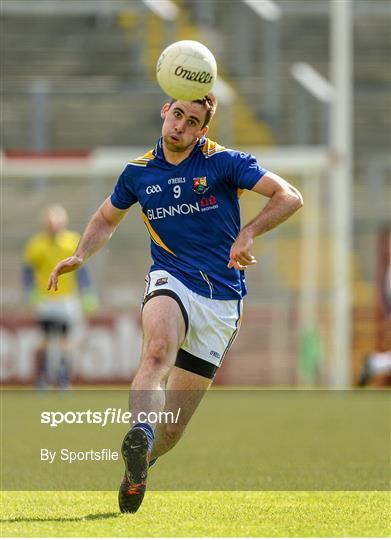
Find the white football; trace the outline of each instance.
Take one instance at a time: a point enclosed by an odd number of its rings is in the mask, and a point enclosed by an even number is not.
[[[217,77],[217,66],[215,58],[209,49],[201,43],[191,40],[182,40],[169,45],[161,54],[158,60],[156,68],[157,82],[165,93],[172,98],[190,101],[202,98],[212,89]]]

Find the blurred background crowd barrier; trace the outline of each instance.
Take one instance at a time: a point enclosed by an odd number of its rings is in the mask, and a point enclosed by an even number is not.
[[[3,207],[2,260],[1,375],[4,383],[31,383],[33,375],[32,354],[39,333],[23,297],[20,276],[24,243],[38,227],[41,208],[56,201],[68,208],[71,228],[81,232],[93,211],[110,193],[126,162],[151,148],[160,134],[160,108],[166,99],[155,82],[154,71],[159,52],[168,44],[181,38],[203,41],[216,55],[220,77],[215,89],[221,104],[208,136],[224,145],[254,153],[263,166],[291,180],[303,193],[306,205],[294,218],[256,241],[254,251],[259,263],[247,273],[249,289],[241,332],[216,380],[225,384],[310,384],[341,387],[357,383],[367,354],[390,354],[390,217],[391,213],[390,98],[391,7],[388,0],[253,0],[112,1],[3,0],[1,8],[2,53],[2,144],[1,164]],[[149,240],[137,208],[133,207],[107,247],[89,262],[102,307],[83,330],[75,363],[75,382],[127,382],[137,369],[140,344],[139,307],[149,263]],[[243,223],[256,214],[263,203],[257,195],[245,193],[242,206]]]

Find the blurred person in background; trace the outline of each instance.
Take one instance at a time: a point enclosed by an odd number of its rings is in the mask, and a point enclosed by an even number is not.
[[[51,270],[58,259],[70,256],[76,249],[81,236],[77,233],[67,229],[68,217],[65,207],[55,204],[46,209],[42,214],[42,231],[36,234],[29,239],[24,249],[23,284],[29,303],[33,307],[42,331],[42,339],[34,355],[35,373],[35,384],[37,388],[45,388],[51,384],[64,389],[69,387],[71,382],[73,338],[73,334],[80,329],[84,322],[83,311],[89,315],[96,309],[98,304],[89,273],[86,267],[81,268],[74,274],[68,274],[61,279],[61,292],[56,295],[47,290],[47,281]]]
[[[358,386],[391,386],[391,260],[389,260],[382,277],[381,275],[379,296],[380,298],[382,316],[378,322],[380,336],[377,350],[367,354],[364,359],[358,382]],[[387,257],[390,258],[390,250]]]
[[[246,294],[244,270],[257,262],[251,252],[254,238],[279,225],[302,206],[302,198],[298,190],[280,177],[260,166],[253,155],[227,149],[205,137],[217,105],[216,99],[212,93],[197,101],[172,100],[161,108],[162,136],[152,150],[129,163],[119,178],[112,195],[106,199],[91,219],[73,256],[58,263],[50,277],[47,288],[56,290],[59,275],[80,269],[85,261],[107,242],[132,205],[139,202],[145,224],[151,237],[151,254],[154,263],[147,277],[142,312],[143,346],[141,363],[132,383],[130,397],[133,427],[124,437],[122,452],[125,464],[125,475],[119,490],[119,504],[121,512],[136,513],[144,497],[148,467],[177,443],[238,333],[242,314],[242,299]],[[266,206],[241,230],[239,197],[244,188],[269,198]],[[177,421],[165,424],[150,420],[148,415],[163,411],[180,411]]]

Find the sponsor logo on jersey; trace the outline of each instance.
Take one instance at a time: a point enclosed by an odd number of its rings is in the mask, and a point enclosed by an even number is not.
[[[221,356],[220,353],[217,352],[212,350],[211,352],[210,350],[210,355],[216,357],[214,358],[220,359]]]
[[[164,277],[162,278],[158,278],[156,281],[155,286],[160,286],[166,284],[168,281],[168,277]]]
[[[171,178],[168,180],[168,184],[170,185],[175,184],[179,184],[187,182],[185,177],[178,177],[176,178]]]
[[[184,204],[172,205],[165,207],[159,207],[155,209],[151,209],[147,210],[147,216],[149,221],[151,221],[168,217],[173,217],[176,215],[186,215],[201,211],[200,207],[198,203],[192,204],[182,203]]]
[[[213,195],[208,196],[210,197],[204,197],[200,200],[201,212],[217,209],[219,206],[217,202],[217,198]]]
[[[217,204],[217,198],[213,195],[209,196],[211,197],[202,197],[201,201],[200,199],[200,204],[201,208],[207,207],[208,206],[212,206]]]
[[[206,177],[195,177],[197,178],[193,178],[193,188],[192,188],[194,192],[200,195],[203,195],[209,188]]]
[[[151,185],[153,186],[148,186],[146,189],[146,193],[149,194],[153,194],[155,193],[162,192],[162,188],[158,185]]]

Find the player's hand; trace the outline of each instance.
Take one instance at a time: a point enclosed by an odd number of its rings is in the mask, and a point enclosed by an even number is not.
[[[47,288],[49,290],[53,288],[54,292],[58,290],[58,278],[60,275],[74,271],[78,269],[82,266],[83,259],[75,255],[70,257],[59,262],[54,269],[50,275]]]
[[[230,259],[228,264],[228,268],[234,268],[238,270],[245,270],[249,266],[256,264],[258,262],[255,258],[251,253],[251,248],[253,244],[253,240],[252,236],[243,230],[239,234],[236,240],[233,244],[230,251]]]

